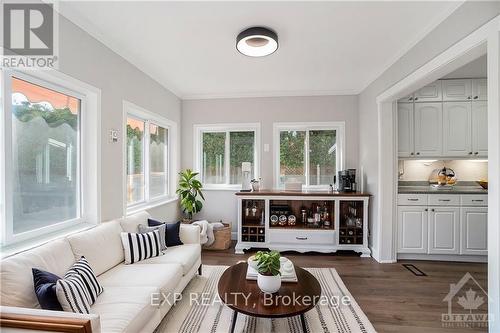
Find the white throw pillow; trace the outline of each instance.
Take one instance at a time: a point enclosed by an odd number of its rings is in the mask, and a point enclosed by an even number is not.
[[[94,304],[98,296],[104,291],[102,286],[99,283],[93,270],[88,262],[83,255],[72,267],[66,274],[67,275],[76,273],[80,275],[82,278],[86,288],[89,294],[89,300],[90,306]]]
[[[56,286],[56,292],[57,298],[64,311],[88,314],[90,309],[90,295],[80,274],[73,271],[69,271],[64,278],[57,281]]]
[[[154,230],[154,231],[142,234],[138,233],[130,233],[122,232],[121,234],[122,244],[124,249],[125,259],[125,264],[132,264],[136,262],[144,260],[149,258],[158,256],[163,254],[161,251],[161,244],[160,239],[159,230]]]
[[[163,223],[162,225],[156,226],[149,226],[141,224],[138,227],[138,232],[142,234],[142,233],[146,233],[151,232],[158,229],[159,233],[161,246],[162,251],[167,249],[166,240],[165,238],[166,234],[166,225]]]

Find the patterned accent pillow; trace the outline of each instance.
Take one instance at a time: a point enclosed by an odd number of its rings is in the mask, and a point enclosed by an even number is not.
[[[56,290],[57,298],[64,311],[88,314],[90,310],[90,304],[89,302],[90,296],[81,275],[71,270],[66,273],[63,279],[58,280],[56,284]]]
[[[166,226],[167,225],[163,224],[156,226],[148,226],[141,224],[139,224],[138,228],[138,232],[142,234],[142,233],[146,233],[151,232],[158,229],[160,238],[161,248],[162,251],[167,249],[166,240]]]
[[[66,274],[66,275],[75,273],[79,274],[82,278],[90,297],[89,301],[90,305],[94,304],[97,298],[104,290],[102,286],[99,283],[93,270],[87,260],[83,255],[72,267]]]
[[[130,233],[122,232],[121,235],[122,243],[124,248],[125,256],[125,264],[130,264],[150,258],[162,255],[160,239],[159,230],[154,230],[154,231],[142,234],[138,233]]]

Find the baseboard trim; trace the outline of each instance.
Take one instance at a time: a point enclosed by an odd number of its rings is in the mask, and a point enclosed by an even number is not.
[[[453,255],[431,254],[401,254],[396,255],[398,260],[414,260],[437,261],[446,261],[465,262],[488,263],[488,256],[470,255]]]

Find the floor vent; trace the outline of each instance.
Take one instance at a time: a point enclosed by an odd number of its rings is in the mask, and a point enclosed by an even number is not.
[[[427,276],[427,274],[426,274],[415,266],[416,265],[410,264],[402,264],[403,268],[404,267],[416,276]]]

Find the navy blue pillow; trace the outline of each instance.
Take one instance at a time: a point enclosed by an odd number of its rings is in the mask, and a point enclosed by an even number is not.
[[[179,234],[180,232],[180,221],[173,223],[165,223],[166,225],[166,238],[165,236],[167,248],[171,246],[183,245],[182,240],[181,242]],[[163,224],[162,222],[152,219],[148,219],[148,226],[157,226]]]
[[[57,298],[56,291],[56,283],[60,278],[55,274],[34,268],[32,268],[33,279],[34,283],[34,287],[37,298],[42,309],[47,310],[63,311],[63,310]]]

